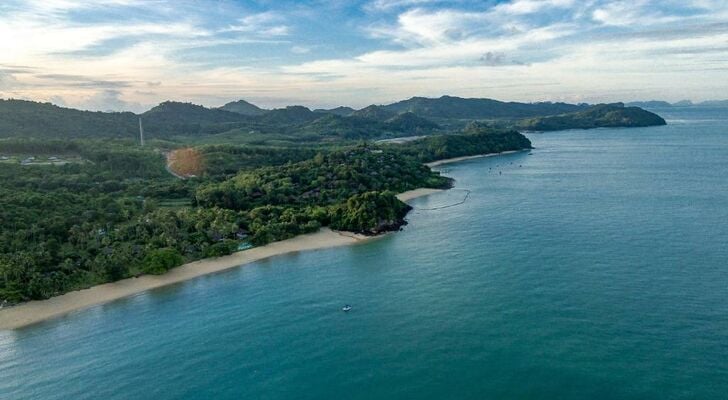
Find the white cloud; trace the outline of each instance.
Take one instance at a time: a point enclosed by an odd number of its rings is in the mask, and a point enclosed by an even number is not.
[[[284,36],[290,34],[290,27],[284,24],[283,25],[284,18],[277,14],[270,12],[262,12],[264,13],[251,14],[244,17],[240,18],[238,24],[229,26],[225,31],[242,32],[251,33],[258,36]]]
[[[510,2],[502,3],[494,8],[494,12],[501,12],[507,14],[530,14],[535,13],[547,8],[567,8],[573,6],[576,0],[515,0]]]
[[[310,47],[302,46],[295,46],[291,47],[291,52],[295,54],[306,54],[310,52],[311,50],[311,48]]]
[[[662,16],[656,8],[652,7],[648,0],[632,0],[630,1],[621,1],[611,2],[597,8],[593,11],[592,16],[594,20],[604,25],[621,26],[626,26],[633,25],[638,23],[643,25],[658,22],[670,22],[673,18]]]
[[[124,101],[122,97],[124,95],[118,90],[110,90],[106,89],[98,92],[86,98],[83,98],[79,101],[71,106],[78,108],[94,111],[104,111],[127,110],[139,112],[145,111],[149,107],[137,103]]]
[[[511,100],[628,100],[664,91],[666,97],[713,97],[728,91],[728,5],[719,0],[694,0],[689,4],[676,0],[607,1],[603,0],[514,0],[496,5],[492,3],[452,2],[445,8],[436,0],[373,0],[357,18],[342,21],[330,32],[311,32],[315,29],[328,29],[325,17],[310,10],[253,12],[226,8],[230,3],[171,3],[167,0],[90,2],[77,0],[38,0],[0,13],[0,95],[44,100],[57,99],[71,106],[96,109],[144,107],[169,98],[213,105],[243,96],[271,107],[298,101],[320,107],[344,103],[359,106],[417,95],[452,95],[496,97]],[[134,7],[134,18],[102,19],[83,24],[70,16],[76,11],[92,12],[109,6]],[[346,35],[369,34],[361,43],[339,42],[337,35],[347,29]],[[203,57],[179,57],[219,48],[226,52]],[[273,63],[247,62],[271,55],[280,57]],[[313,61],[301,63],[286,60],[299,60],[301,53]],[[313,37],[328,37],[320,44],[313,45]],[[113,48],[106,43],[131,39]],[[314,59],[314,54],[327,54],[326,58]]]
[[[364,7],[369,10],[380,11],[384,11],[388,10],[416,5],[421,5],[433,3],[437,3],[437,0],[373,0]]]

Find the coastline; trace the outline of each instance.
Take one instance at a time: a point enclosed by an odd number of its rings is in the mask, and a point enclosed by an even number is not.
[[[504,155],[517,153],[523,151],[530,150],[532,149],[524,149],[520,150],[513,150],[505,151],[497,153],[489,153],[470,156],[465,156],[439,160],[426,163],[424,164],[430,168],[446,164],[448,164],[463,161],[474,159]]]
[[[144,275],[137,278],[129,278],[114,282],[99,285],[89,288],[71,292],[44,300],[36,300],[5,308],[0,309],[0,331],[18,329],[46,320],[62,316],[91,307],[134,295],[146,291],[182,282],[205,275],[211,274],[277,256],[297,252],[323,249],[351,245],[376,238],[379,236],[367,236],[349,232],[339,232],[323,227],[319,232],[297,236],[293,238],[238,252],[222,257],[194,261],[172,269],[163,275]],[[417,189],[401,193],[396,197],[404,201],[442,191],[441,189]]]
[[[230,255],[216,258],[198,260],[174,268],[162,275],[145,275],[135,278],[129,278],[76,291],[43,300],[36,300],[5,308],[0,309],[0,331],[17,329],[130,296],[146,291],[182,282],[202,276],[238,267],[275,256],[297,252],[323,249],[350,245],[377,238],[381,236],[367,236],[349,232],[338,232],[325,227],[315,233],[307,234],[234,253]],[[429,168],[445,164],[474,159],[515,153],[529,149],[451,158],[425,163]],[[419,188],[398,194],[397,198],[404,202],[446,190],[445,189]]]

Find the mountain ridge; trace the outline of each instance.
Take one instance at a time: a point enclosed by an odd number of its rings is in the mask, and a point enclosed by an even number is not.
[[[304,134],[308,137],[337,135],[351,139],[375,138],[378,132],[382,137],[393,133],[416,134],[457,129],[468,121],[487,120],[503,126],[512,126],[515,122],[527,126],[543,124],[548,127],[578,124],[570,127],[591,126],[618,126],[621,122],[631,127],[638,119],[661,125],[660,119],[644,118],[647,114],[640,114],[633,108],[622,106],[607,118],[590,124],[585,120],[604,117],[594,114],[573,115],[567,118],[563,115],[589,110],[592,106],[583,104],[502,102],[490,99],[467,99],[450,96],[443,96],[437,99],[417,97],[388,105],[372,105],[356,110],[343,106],[329,110],[315,111],[299,105],[265,111],[243,100],[227,103],[227,109],[207,107],[187,102],[165,101],[139,115],[129,112],[94,112],[61,107],[52,104],[12,99],[0,101],[0,137],[76,138],[95,137],[137,138],[140,117],[149,138],[169,138],[194,135],[205,135],[233,132],[240,134],[255,132],[265,135],[283,133],[294,136]],[[258,115],[247,115],[229,110],[234,108],[231,104],[245,108],[254,107],[262,113]],[[547,120],[542,118],[555,116],[559,118]],[[540,119],[538,123],[524,120]]]
[[[263,109],[254,104],[242,99],[238,100],[227,103],[219,108],[219,109],[243,115],[252,116],[259,116],[265,114],[268,110]]]

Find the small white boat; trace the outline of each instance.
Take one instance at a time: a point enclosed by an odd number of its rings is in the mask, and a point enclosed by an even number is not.
[[[342,311],[347,312],[351,310],[353,308],[348,304],[343,307],[342,306]]]

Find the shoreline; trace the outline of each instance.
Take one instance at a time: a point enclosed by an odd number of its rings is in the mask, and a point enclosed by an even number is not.
[[[470,156],[464,156],[445,159],[430,162],[423,164],[431,168],[446,164],[475,159],[489,157],[518,153],[518,152],[529,151],[533,149],[522,149],[520,150],[512,150],[495,153],[489,153]]]
[[[128,278],[114,282],[94,286],[86,289],[70,292],[44,300],[36,300],[5,308],[0,309],[0,331],[18,329],[47,320],[63,316],[95,306],[107,303],[150,290],[179,283],[199,277],[223,271],[273,257],[292,253],[346,246],[378,238],[383,235],[367,236],[350,232],[341,232],[322,227],[318,232],[303,235],[238,252],[225,256],[194,261],[172,269],[162,275],[145,275],[135,278]],[[396,195],[400,200],[405,201],[442,191],[441,189],[416,189]]]
[[[47,320],[60,317],[95,306],[111,302],[150,290],[179,283],[199,277],[243,266],[247,264],[277,256],[303,251],[317,250],[351,245],[377,238],[384,235],[369,236],[348,232],[335,231],[325,227],[314,233],[302,235],[220,257],[204,259],[187,263],[172,269],[162,275],[145,275],[135,278],[128,278],[114,282],[97,285],[86,289],[70,292],[44,300],[36,300],[0,309],[0,331],[20,329]],[[457,157],[424,164],[431,167],[472,159],[516,153],[525,149],[470,156]],[[443,191],[448,189],[419,188],[398,194],[397,198],[404,202]]]

